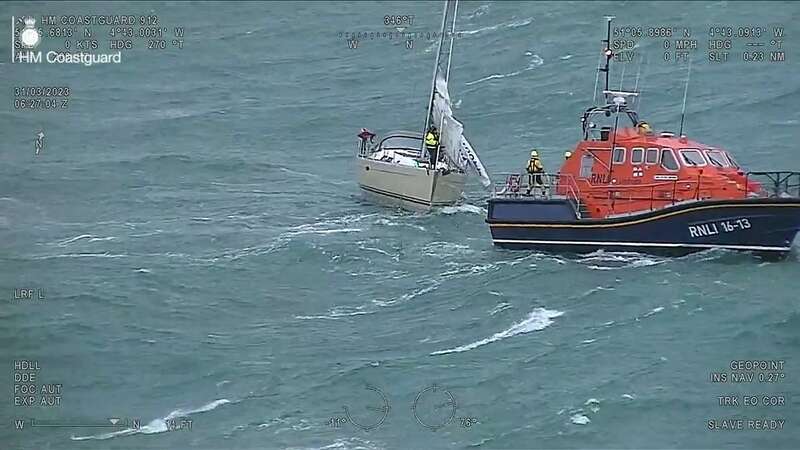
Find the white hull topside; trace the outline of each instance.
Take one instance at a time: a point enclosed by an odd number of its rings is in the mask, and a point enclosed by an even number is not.
[[[369,158],[357,158],[357,165],[359,184],[360,188],[384,201],[409,209],[420,210],[426,210],[433,207],[453,205],[460,201],[464,189],[466,177],[464,173],[457,171],[452,171],[445,174],[439,171],[423,167],[415,167],[376,160]]]

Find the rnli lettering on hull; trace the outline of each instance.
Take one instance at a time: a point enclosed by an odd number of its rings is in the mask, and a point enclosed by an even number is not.
[[[711,223],[709,224],[705,224],[693,226],[689,226],[688,229],[691,237],[702,237],[707,236],[718,235],[719,233],[715,223]]]

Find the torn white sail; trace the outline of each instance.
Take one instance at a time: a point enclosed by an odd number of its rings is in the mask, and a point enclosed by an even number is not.
[[[491,181],[485,168],[474,149],[466,138],[467,137],[462,136],[461,145],[461,157],[466,159],[466,165],[479,177],[480,181],[484,187],[488,187],[491,185]]]
[[[432,113],[434,125],[439,129],[440,143],[450,160],[464,170],[470,170],[477,175],[484,186],[488,187],[491,183],[485,168],[474,149],[463,135],[463,124],[453,116],[452,106],[446,81],[442,77],[437,77],[436,81]]]

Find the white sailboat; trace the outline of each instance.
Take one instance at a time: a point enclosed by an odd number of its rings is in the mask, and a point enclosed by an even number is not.
[[[445,1],[440,37],[423,132],[397,131],[388,133],[379,139],[374,139],[375,135],[363,128],[360,136],[357,158],[358,182],[362,191],[383,203],[388,203],[414,210],[428,210],[434,207],[452,205],[460,201],[468,172],[474,173],[485,187],[492,185],[487,172],[474,149],[463,134],[463,125],[454,117],[448,88],[458,1]],[[432,158],[422,137],[432,124],[439,132],[438,158]]]

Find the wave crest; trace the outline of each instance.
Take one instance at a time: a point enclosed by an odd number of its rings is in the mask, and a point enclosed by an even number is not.
[[[465,345],[449,349],[434,352],[430,355],[438,355],[468,351],[509,337],[534,331],[538,331],[547,327],[553,323],[552,319],[560,316],[564,314],[562,311],[550,310],[543,308],[535,308],[526,319],[514,324],[506,330],[496,333],[490,337]]]

